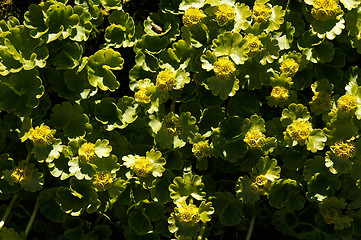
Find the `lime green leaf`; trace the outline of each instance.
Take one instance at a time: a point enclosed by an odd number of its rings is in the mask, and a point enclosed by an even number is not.
[[[79,17],[79,24],[72,28],[71,34],[69,38],[74,41],[80,42],[88,40],[93,29],[93,25],[91,22],[92,17],[90,13],[82,7],[78,6],[74,6],[74,13],[78,15]]]
[[[124,12],[124,10],[115,10],[109,15],[108,20],[111,25],[105,29],[105,37],[108,46],[116,48],[123,47],[129,47],[133,46],[135,42],[134,42],[133,38],[135,34],[135,27],[134,20],[129,15],[129,14]]]
[[[212,94],[216,96],[220,95],[219,96],[222,100],[226,100],[229,96],[234,96],[236,92],[239,88],[239,81],[237,78],[225,79],[227,80],[222,79],[222,80],[215,76],[213,76],[207,79],[208,84],[207,88],[212,91]]]
[[[206,4],[206,0],[182,0],[182,1],[179,6],[179,10],[183,10],[184,11],[190,7],[196,8],[200,8],[204,6]]]
[[[265,178],[271,181],[274,181],[280,177],[281,168],[278,166],[277,165],[277,160],[275,159],[270,159],[269,156],[268,156],[260,158],[260,159],[256,165],[256,167],[259,173],[263,175],[264,175]]]
[[[83,108],[79,105],[73,105],[68,102],[63,102],[62,105],[58,104],[54,106],[50,115],[51,121],[54,126],[59,129],[63,130],[67,136],[71,137],[75,137],[83,135],[89,127],[91,127],[89,123],[89,119],[86,114],[83,113]]]
[[[297,192],[296,191],[297,187],[297,183],[295,180],[289,179],[280,179],[272,183],[269,189],[269,201],[270,205],[279,209],[285,207],[286,207],[291,210],[299,210],[303,208],[304,206],[305,200],[301,194]]]
[[[18,73],[12,74],[5,77],[0,76],[0,109],[9,112],[13,112],[19,116],[25,116],[31,114],[31,109],[38,106],[40,97],[44,94],[44,87],[41,80],[38,75],[39,75],[38,71],[34,70],[29,71],[22,71]]]
[[[310,114],[307,109],[306,107],[301,104],[296,104],[292,103],[294,104],[290,104],[287,109],[283,109],[282,114],[281,121],[283,126],[287,126],[291,123],[296,120],[309,120],[310,118]]]
[[[179,177],[174,178],[173,183],[169,184],[170,196],[176,204],[177,203],[181,202],[188,198],[190,196],[197,200],[203,200],[206,194],[206,193],[202,191],[204,186],[204,185],[200,176],[196,175],[194,175],[190,172],[184,174],[183,177]]]
[[[251,22],[251,18],[252,12],[249,7],[243,3],[239,3],[237,2],[234,6],[233,8],[235,12],[234,25],[234,32],[240,32],[241,30],[245,30],[250,26]]]
[[[215,53],[209,50],[208,50],[200,57],[200,61],[202,62],[202,68],[206,70],[207,71],[209,71],[213,69],[213,64],[217,61],[217,57]]]
[[[9,228],[3,227],[0,231],[0,240],[22,240],[26,238],[20,237],[22,236],[18,234],[13,228]]]
[[[277,5],[276,5],[272,7],[272,11],[269,19],[268,20],[268,25],[266,29],[265,28],[266,32],[271,32],[279,29],[282,24],[283,24],[284,20],[284,18],[283,18],[286,12],[285,10],[282,10],[282,7]]]
[[[195,49],[185,41],[182,39],[173,44],[171,49],[169,48],[161,53],[160,58],[163,62],[169,63],[175,69],[176,69],[180,68],[185,69],[190,61],[193,57]]]
[[[307,140],[307,150],[308,150],[314,153],[318,151],[323,150],[325,143],[327,140],[327,138],[325,134],[322,129],[313,129],[309,136]]]
[[[359,6],[361,2],[360,0],[340,0],[340,1],[344,6],[347,10],[351,10]]]
[[[56,67],[57,70],[62,69],[72,69],[76,67],[80,64],[82,59],[83,49],[79,44],[75,42],[70,42],[72,43],[67,43],[63,45],[60,51],[56,56],[53,63]]]
[[[336,119],[334,118],[326,124],[326,128],[323,129],[325,133],[329,143],[332,144],[340,139],[345,140],[351,139],[353,137],[357,136],[358,127],[351,121],[348,119]]]
[[[230,192],[216,192],[213,197],[211,197],[214,208],[215,208],[216,214],[220,216],[220,221],[222,225],[226,226],[230,226],[239,224],[242,218],[243,213],[242,208],[241,202],[234,197]]]
[[[355,36],[358,40],[361,36],[361,32],[359,27],[358,27],[361,21],[361,7],[359,6],[346,13],[345,17],[346,21],[346,28],[351,36]],[[353,0],[349,0],[351,1]]]
[[[223,34],[221,34],[217,36],[217,38],[212,41],[212,47],[211,47],[213,51],[217,57],[222,56],[229,56],[233,61],[236,65],[243,64],[248,58],[248,50],[249,52],[248,45],[246,39],[243,38],[241,34],[234,32],[235,33],[230,32],[226,32]]]
[[[160,11],[157,13],[151,13],[149,17],[144,21],[144,30],[146,34],[153,36],[163,36],[167,38],[171,41],[174,41],[179,34],[180,33],[179,28],[179,19],[175,15],[168,12],[164,12]]]
[[[103,49],[98,51],[93,55],[89,57],[88,64],[86,65],[90,84],[95,87],[99,87],[102,90],[107,91],[105,90],[115,91],[120,85],[115,76],[111,70],[121,70],[123,67],[124,60],[119,52],[117,52],[112,49],[108,49],[104,50]]]
[[[251,187],[251,179],[246,175],[246,176],[242,177],[244,176],[239,177],[239,178],[236,183],[235,188],[236,193],[236,197],[245,204],[252,204],[250,205],[256,204],[254,203],[260,199],[259,193],[258,195]]]
[[[131,227],[140,235],[144,235],[146,234],[153,229],[153,228],[149,220],[140,209],[138,209],[130,213],[129,219],[128,221]]]
[[[318,37],[320,38],[324,38],[325,37],[330,40],[333,40],[336,36],[341,34],[343,29],[345,28],[345,21],[343,18],[339,19],[335,18],[337,19],[325,21],[317,20],[313,21],[311,25],[314,32],[316,32]]]
[[[91,182],[84,180],[80,181],[74,178],[70,179],[70,188],[62,187],[64,186],[59,187],[56,193],[56,201],[64,212],[69,214],[73,216],[80,216],[85,210],[89,213],[95,212],[100,205],[100,201],[98,200],[96,191],[93,187]]]
[[[214,212],[214,208],[212,206],[212,202],[208,202],[202,201],[199,207],[200,220],[204,223],[205,223],[211,220],[210,215],[212,215]]]
[[[168,39],[165,37],[153,36],[145,34],[142,37],[137,43],[135,47],[135,49],[140,49],[145,51],[151,54],[158,54],[162,51],[166,49],[166,48],[169,44],[169,39]]]
[[[64,221],[67,216],[60,208],[58,204],[57,204],[55,200],[56,196],[56,192],[58,188],[54,187],[52,188],[47,188],[40,192],[39,199],[39,204],[40,212],[48,219],[52,221],[58,223],[60,223],[65,222]]]

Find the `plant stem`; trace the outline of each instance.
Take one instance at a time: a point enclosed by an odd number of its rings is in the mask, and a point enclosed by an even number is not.
[[[4,214],[0,223],[0,231],[4,225],[6,220],[12,209],[19,195],[17,194],[15,195],[14,195],[9,205]]]
[[[32,226],[32,225],[34,222],[37,212],[39,208],[39,197],[38,197],[35,204],[31,217],[26,228],[25,233],[25,238],[26,238]]]
[[[203,223],[200,230],[199,234],[197,238],[197,240],[202,240],[206,225],[206,223]]]
[[[253,214],[251,218],[249,228],[247,233],[246,240],[250,240],[251,238],[252,232],[254,227],[256,216],[256,214]]]
[[[171,106],[171,112],[173,112],[174,113],[176,105],[176,101],[172,101]]]
[[[26,162],[26,164],[28,164],[31,156],[31,152],[30,151],[27,155]]]

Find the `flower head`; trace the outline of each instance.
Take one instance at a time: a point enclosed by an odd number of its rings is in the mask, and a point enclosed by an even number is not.
[[[311,110],[314,112],[318,113],[322,113],[329,110],[330,109],[332,104],[332,100],[330,94],[325,92],[315,92],[313,98],[312,96],[312,101],[310,101]]]
[[[338,112],[339,112],[344,115],[352,115],[355,113],[357,105],[357,97],[352,95],[347,94],[342,96],[337,100],[337,106]]]
[[[147,89],[145,88],[141,88],[134,94],[134,98],[136,102],[146,104],[151,102],[151,98],[150,97],[147,93]]]
[[[153,163],[149,158],[145,157],[140,157],[135,161],[134,168],[135,172],[137,176],[141,177],[145,177],[149,175],[152,171],[153,167]]]
[[[253,18],[255,22],[265,22],[270,18],[272,10],[268,5],[262,4],[255,4],[253,8],[252,18]]]
[[[208,143],[207,141],[199,141],[201,142],[194,143],[192,149],[192,151],[194,155],[197,159],[201,159],[210,157],[212,152],[212,148]]]
[[[251,184],[251,187],[252,191],[258,194],[262,194],[265,193],[265,192],[269,186],[270,182],[264,175],[261,174],[257,176]]]
[[[34,128],[30,128],[30,129],[21,139],[23,143],[26,139],[30,139],[33,143],[35,146],[44,147],[52,144],[54,138],[53,135],[55,131],[50,129],[51,128],[47,126],[42,123],[41,125]]]
[[[253,56],[260,52],[263,46],[261,42],[258,37],[254,35],[251,32],[244,37],[245,39],[248,43],[249,50],[248,54],[249,56]]]
[[[169,69],[162,71],[157,75],[156,82],[156,86],[162,91],[167,91],[172,90],[176,83],[176,78],[175,80],[176,73],[173,71]]]
[[[226,57],[221,57],[217,59],[217,60],[213,65],[213,70],[218,78],[220,79],[224,79],[226,80],[231,78],[235,74],[236,70],[235,64],[230,60]]]
[[[216,17],[216,21],[219,26],[225,26],[232,22],[234,20],[235,16],[235,11],[232,6],[224,3],[220,5],[219,5],[215,8],[214,13]]]
[[[289,76],[294,76],[297,72],[299,69],[299,64],[292,58],[286,58],[281,62],[280,71],[283,73],[287,74]]]
[[[335,0],[314,0],[313,5],[313,9],[312,7],[311,13],[314,18],[318,20],[325,21],[332,19],[334,19],[341,10],[341,8]]]
[[[187,205],[186,203],[182,203],[177,209],[178,211],[176,215],[177,215],[182,223],[187,223],[194,224],[198,222],[199,222],[200,218],[199,209],[196,205],[192,204]]]
[[[25,167],[16,167],[11,171],[11,175],[10,176],[12,180],[16,183],[24,184],[25,183],[31,178],[31,171],[30,171]]]
[[[335,144],[330,147],[333,153],[339,158],[344,160],[348,160],[350,158],[354,157],[356,153],[356,148],[353,142],[345,142],[341,140],[342,141],[337,141]]]
[[[327,208],[323,208],[325,209],[322,209],[321,213],[323,217],[325,222],[328,224],[334,224],[338,222],[339,222],[340,218],[342,217],[342,213],[341,209]]]
[[[79,159],[81,162],[88,162],[92,161],[96,158],[95,151],[95,144],[91,143],[85,143],[78,149],[78,153]]]
[[[99,191],[104,191],[110,188],[113,181],[113,176],[108,172],[104,172],[102,171],[95,174],[92,179],[92,182],[95,188]]]
[[[190,7],[185,12],[182,19],[183,20],[183,24],[187,27],[193,27],[199,25],[202,21],[205,16],[203,11],[201,9]]]
[[[311,127],[312,127],[310,122],[306,120],[297,120],[295,121],[287,127],[286,131],[287,133],[293,141],[297,141],[299,143],[304,143],[305,141],[309,136],[311,132]]]
[[[258,130],[253,129],[253,130],[247,132],[244,140],[250,148],[254,149],[258,149],[262,148],[265,144],[265,139],[266,141],[265,135]]]
[[[278,103],[287,101],[290,95],[288,89],[285,88],[280,86],[277,86],[273,88],[270,95],[273,100]]]

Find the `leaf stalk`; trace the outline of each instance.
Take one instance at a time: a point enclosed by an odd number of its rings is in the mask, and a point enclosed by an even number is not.
[[[14,195],[9,205],[4,214],[0,223],[0,230],[1,230],[5,223],[7,218],[11,211],[15,203],[19,196],[17,193],[16,195]]]

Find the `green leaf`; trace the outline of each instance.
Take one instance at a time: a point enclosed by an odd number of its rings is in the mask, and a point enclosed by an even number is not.
[[[220,79],[215,76],[211,77],[207,79],[208,84],[206,85],[207,89],[211,90],[213,95],[218,96],[223,100],[226,100],[230,95],[230,97],[234,96],[236,92],[239,88],[239,81],[237,78],[233,77],[229,79],[223,80],[225,79]]]
[[[59,206],[56,202],[55,200],[56,196],[56,192],[58,188],[54,187],[50,188],[47,188],[40,192],[39,199],[39,205],[40,211],[45,217],[53,222],[60,223],[64,222],[67,215],[61,210]]]
[[[184,11],[190,7],[196,8],[200,8],[204,6],[206,4],[206,0],[182,0],[182,1],[179,6],[179,10],[183,10]]]
[[[316,32],[318,37],[321,38],[325,38],[325,37],[330,40],[333,40],[336,36],[341,34],[343,29],[345,28],[345,21],[342,17],[341,19],[337,18],[335,19],[325,21],[317,20],[316,20],[311,23],[312,28],[314,32]]]
[[[192,197],[197,200],[203,200],[206,194],[206,193],[202,191],[204,186],[204,185],[200,176],[196,175],[194,175],[190,172],[183,174],[183,177],[177,176],[179,177],[174,178],[173,183],[169,184],[170,196],[172,198],[175,203],[179,203],[191,196]]]
[[[55,105],[52,109],[52,113],[50,115],[51,121],[54,126],[59,129],[63,130],[67,136],[72,137],[82,136],[91,126],[89,123],[89,119],[87,115],[83,113],[83,108],[79,105],[73,105],[68,102],[63,102],[60,106],[60,104]]]
[[[173,42],[172,48],[169,48],[161,53],[160,58],[163,62],[165,62],[169,64],[175,69],[181,68],[184,69],[188,66],[188,64],[193,58],[193,57],[195,50],[192,46],[188,44],[185,40],[182,39],[178,41],[174,43]]]
[[[310,114],[307,109],[307,107],[306,107],[301,104],[295,104],[293,103],[289,105],[287,109],[283,109],[282,114],[281,121],[283,126],[287,126],[296,120],[306,120],[306,121],[310,119]]]
[[[115,10],[109,15],[108,20],[111,25],[105,29],[105,38],[107,42],[107,46],[116,48],[125,47],[129,47],[133,46],[135,42],[134,42],[133,38],[135,34],[135,24],[133,18],[129,16],[129,14],[124,12],[124,10]]]
[[[287,208],[276,211],[273,215],[273,219],[275,226],[276,229],[281,232],[285,235],[290,236],[295,236],[296,234],[295,228],[299,225],[299,222],[298,217],[294,212],[289,210]]]
[[[323,149],[327,140],[327,138],[325,134],[322,129],[313,129],[309,136],[307,140],[307,150],[312,151],[310,152],[314,153]]]
[[[0,240],[22,240],[26,238],[21,237],[13,228],[9,228],[3,227],[0,231]]]
[[[56,56],[53,63],[56,67],[57,70],[64,69],[72,69],[76,67],[80,64],[82,59],[83,50],[82,46],[75,42],[70,42],[72,43],[67,43],[63,45],[60,51]]]
[[[140,209],[139,209],[130,213],[128,223],[129,221],[130,226],[140,235],[144,235],[146,234],[153,229],[153,228],[149,220]]]
[[[238,3],[238,2],[234,5],[233,9],[235,10],[234,27],[234,32],[240,32],[241,30],[245,30],[250,26],[251,22],[251,18],[252,12],[249,7],[243,3]]]
[[[80,42],[88,40],[90,36],[93,29],[93,25],[91,21],[92,20],[92,16],[91,15],[87,10],[82,7],[78,6],[74,6],[74,13],[78,15],[79,17],[79,24],[72,28],[70,37],[69,38],[74,41]]]
[[[301,210],[304,206],[305,200],[300,193],[296,192],[297,187],[297,183],[295,180],[289,179],[280,179],[272,183],[269,189],[269,201],[270,205],[279,209],[285,207],[286,207],[291,210]]]
[[[144,29],[145,33],[151,36],[163,36],[167,38],[171,41],[174,41],[180,33],[179,28],[179,18],[178,18],[173,14],[172,13],[159,11],[158,13],[151,13],[149,17],[144,21]]]
[[[245,93],[240,91],[234,96],[229,100],[228,107],[227,109],[230,116],[235,115],[246,118],[247,117],[249,117],[254,114],[258,114],[259,116],[260,106],[260,102],[259,102],[257,97],[252,95],[248,93]]]
[[[44,87],[41,80],[38,75],[39,75],[38,71],[34,70],[28,71],[22,71],[18,73],[12,74],[5,77],[0,76],[0,110],[4,110],[8,112],[13,112],[19,116],[25,116],[31,114],[31,109],[37,107],[40,101],[39,100],[44,92]]]
[[[248,53],[249,49],[247,41],[243,38],[241,34],[234,32],[235,33],[230,32],[226,32],[223,34],[221,34],[217,36],[217,38],[212,41],[212,45],[211,47],[213,51],[217,57],[222,56],[229,56],[233,61],[236,65],[243,64],[248,58]]]
[[[80,216],[85,210],[89,213],[95,212],[100,205],[100,201],[98,200],[96,191],[93,187],[91,182],[84,180],[80,181],[73,177],[70,181],[70,188],[62,187],[64,186],[59,187],[56,193],[56,201],[64,212],[69,214],[73,216]]]
[[[253,191],[253,188],[251,188],[251,180],[247,175],[245,176],[241,176],[237,181],[235,186],[236,196],[242,203],[246,204],[250,204],[252,205],[256,203],[260,198],[259,194]]]
[[[213,205],[217,214],[220,216],[220,221],[223,226],[231,226],[239,224],[242,219],[243,212],[241,202],[234,197],[230,192],[216,192],[213,197],[211,197]]]
[[[109,225],[97,225],[87,234],[85,238],[88,240],[100,240],[98,239],[106,240],[110,239],[112,234],[112,231]]]
[[[116,77],[111,70],[121,70],[123,67],[124,60],[119,52],[117,52],[112,49],[100,49],[93,55],[89,57],[88,63],[86,66],[89,79],[89,83],[94,87],[98,87],[105,92],[106,90],[115,91],[120,85],[118,81],[116,81]]]
[[[274,181],[280,177],[281,168],[278,166],[277,165],[277,160],[272,158],[271,160],[269,156],[267,156],[260,158],[260,159],[256,165],[256,167],[259,173],[265,176],[265,178],[271,181]]]

